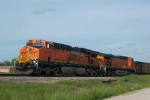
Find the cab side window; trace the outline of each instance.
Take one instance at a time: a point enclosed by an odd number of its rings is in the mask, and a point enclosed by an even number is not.
[[[47,43],[46,46],[46,48],[50,48],[50,44]]]

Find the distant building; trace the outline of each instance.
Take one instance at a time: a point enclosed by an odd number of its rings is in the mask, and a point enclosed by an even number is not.
[[[13,72],[15,71],[15,67],[13,66],[0,66],[0,72],[4,72],[8,73]]]

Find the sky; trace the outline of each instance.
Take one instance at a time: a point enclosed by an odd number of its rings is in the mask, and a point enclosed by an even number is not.
[[[28,40],[33,39],[42,39],[50,41],[55,42],[66,44],[74,47],[75,46],[87,48],[96,51],[109,54],[127,56],[133,57],[135,61],[150,62],[150,45],[149,47],[150,39],[150,0],[0,0],[0,35],[1,33],[0,40],[0,62],[4,60],[10,60],[13,58],[17,58],[20,49],[25,45]]]

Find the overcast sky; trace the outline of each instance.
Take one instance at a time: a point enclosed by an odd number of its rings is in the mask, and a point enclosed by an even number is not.
[[[10,60],[17,57],[19,52],[20,48],[22,48],[29,39],[43,39],[70,45],[73,46],[83,47],[104,53],[107,53],[117,55],[129,56],[133,57],[137,61],[150,62],[150,45],[149,47],[150,39],[150,0],[0,0],[0,35],[1,33],[0,40],[0,61],[6,60]]]

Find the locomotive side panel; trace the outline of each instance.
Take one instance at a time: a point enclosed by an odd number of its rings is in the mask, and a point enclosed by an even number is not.
[[[117,68],[121,68],[119,69],[125,68],[123,69],[128,68],[127,61],[128,63],[127,58],[123,58],[120,56],[116,56],[112,58],[112,67]]]

